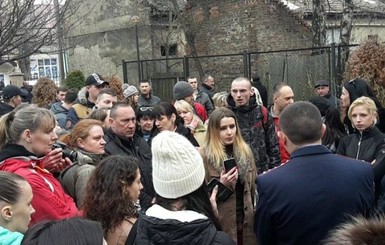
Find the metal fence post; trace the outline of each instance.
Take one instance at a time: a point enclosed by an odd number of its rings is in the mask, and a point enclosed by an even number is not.
[[[123,58],[122,62],[123,70],[123,75],[124,83],[128,83],[127,68],[126,63]]]
[[[331,46],[331,60],[330,64],[331,74],[331,81],[333,81],[335,83],[337,81],[336,64],[336,47],[335,43],[332,43]]]
[[[249,53],[247,54],[248,62],[248,78],[251,79],[253,78],[250,76],[252,76],[251,65],[251,54]]]
[[[243,53],[244,72],[244,77],[248,77],[248,69],[249,71],[248,66],[248,54],[245,50]]]
[[[185,81],[187,81],[187,79],[189,76],[189,61],[187,56],[185,56],[187,55],[183,56],[183,72]]]

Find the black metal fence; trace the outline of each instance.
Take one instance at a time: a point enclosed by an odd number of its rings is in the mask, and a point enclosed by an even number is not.
[[[303,100],[308,98],[314,96],[313,85],[316,80],[322,79],[330,81],[332,93],[338,96],[340,91],[340,83],[344,66],[341,53],[343,48],[353,49],[357,45],[339,46],[333,45],[317,48],[296,49],[259,52],[246,52],[234,54],[216,55],[192,57],[186,56],[180,58],[158,59],[151,59],[136,61],[123,61],[124,83],[137,84],[141,80],[151,80],[153,84],[153,88],[154,94],[158,95],[161,99],[166,101],[172,99],[172,89],[174,84],[180,80],[185,80],[190,76],[196,77],[201,81],[203,74],[210,74],[216,79],[216,92],[230,89],[230,82],[237,77],[242,76],[250,78],[255,75],[258,75],[263,83],[271,94],[272,88],[276,82],[287,82],[293,89],[295,94],[296,100]]]

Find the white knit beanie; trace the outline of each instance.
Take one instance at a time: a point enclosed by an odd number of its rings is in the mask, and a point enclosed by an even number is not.
[[[163,131],[156,136],[152,141],[151,151],[152,150],[153,183],[156,193],[164,198],[175,199],[186,195],[198,189],[203,183],[205,175],[205,170],[202,158],[196,148],[183,136],[177,133],[169,131]]]

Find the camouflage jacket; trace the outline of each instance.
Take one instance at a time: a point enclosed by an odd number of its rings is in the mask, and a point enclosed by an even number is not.
[[[281,163],[279,145],[278,139],[276,135],[274,123],[272,117],[267,113],[267,119],[263,120],[262,106],[258,106],[255,100],[255,96],[251,97],[248,106],[243,106],[237,107],[231,95],[229,95],[227,101],[229,110],[230,109],[236,114],[243,138],[250,147],[254,155],[256,165],[258,174],[280,165]]]

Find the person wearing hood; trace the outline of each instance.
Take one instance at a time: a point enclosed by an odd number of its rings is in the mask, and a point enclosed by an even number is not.
[[[349,118],[347,114],[350,106],[356,99],[363,96],[371,98],[374,102],[377,108],[378,117],[379,121],[375,124],[381,132],[385,133],[385,110],[368,84],[365,80],[358,78],[345,82],[342,89],[342,93],[340,97],[341,101],[340,105],[342,110],[342,120],[349,134],[354,133],[354,128],[352,127],[352,123]]]
[[[63,101],[59,101],[53,104],[52,105],[50,109],[55,115],[58,125],[60,128],[65,129],[66,124],[66,120],[68,112],[69,109],[74,105],[77,98],[78,93],[77,89],[68,89],[66,93]]]
[[[217,212],[215,198],[216,192],[215,190],[209,199],[205,182],[205,169],[203,161],[198,151],[186,138],[175,132],[165,131],[160,133],[153,139],[151,149],[153,156],[153,180],[156,193],[155,204],[147,210],[145,214],[139,216],[137,231],[136,244],[187,244],[212,245],[221,244],[226,245],[235,244],[233,240],[225,233],[221,229],[217,216]]]
[[[236,114],[243,137],[246,142],[250,147],[253,153],[256,167],[259,174],[280,165],[281,161],[278,138],[277,137],[273,120],[265,107],[256,103],[255,95],[250,82],[251,81],[244,77],[239,77],[232,82],[230,94],[227,99],[228,108]]]
[[[0,124],[0,170],[15,173],[25,178],[32,188],[33,194],[32,205],[36,211],[31,217],[30,226],[43,220],[57,220],[72,217],[81,214],[78,210],[72,198],[66,194],[61,185],[51,172],[57,172],[63,170],[64,167],[72,164],[71,160],[67,157],[63,159],[62,149],[58,148],[53,149],[54,145],[58,137],[55,131],[56,121],[52,112],[44,108],[39,108],[34,105],[28,105],[18,110],[12,112],[1,117]]]
[[[74,126],[79,120],[87,118],[92,112],[98,95],[102,89],[108,85],[108,84],[98,73],[94,73],[87,77],[86,82],[86,86],[79,91],[78,96],[78,102],[69,109],[66,121],[66,128],[69,129],[73,128]]]

